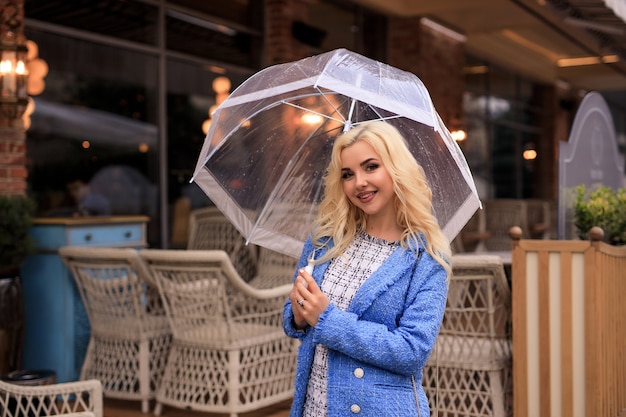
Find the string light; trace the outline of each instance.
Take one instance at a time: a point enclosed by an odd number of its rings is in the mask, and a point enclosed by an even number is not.
[[[230,79],[224,76],[219,76],[214,79],[212,83],[212,88],[215,93],[216,101],[215,105],[210,107],[208,113],[209,118],[205,120],[202,125],[202,130],[205,135],[208,134],[209,129],[211,124],[211,119],[212,115],[215,110],[229,95],[231,84]]]
[[[452,130],[454,131],[450,132],[453,139],[457,142],[461,142],[467,139],[467,134],[464,130],[460,129],[456,130]]]

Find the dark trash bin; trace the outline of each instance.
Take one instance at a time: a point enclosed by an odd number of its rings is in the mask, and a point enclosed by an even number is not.
[[[2,381],[16,385],[29,386],[39,386],[55,384],[57,379],[56,372],[51,370],[17,370],[9,373],[1,377]],[[38,401],[33,401],[31,404],[32,408],[30,407],[26,410],[28,417],[39,417],[39,413],[36,411],[40,409]],[[9,401],[7,406],[10,415],[15,414],[18,405],[16,399],[11,398]],[[47,410],[50,406],[49,399],[45,399],[43,410]],[[27,408],[27,400],[22,398],[22,409]],[[44,412],[42,409],[40,412]]]
[[[21,363],[24,339],[24,323],[23,294],[19,277],[17,276],[7,277],[0,276],[0,376],[21,368]]]
[[[56,383],[56,372],[52,370],[17,370],[9,373],[3,376],[2,381],[18,385],[32,386],[49,385]]]

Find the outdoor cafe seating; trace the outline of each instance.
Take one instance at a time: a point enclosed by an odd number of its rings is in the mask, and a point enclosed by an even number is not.
[[[290,399],[293,392],[297,347],[297,342],[285,336],[281,324],[282,307],[291,287],[297,260],[266,248],[245,244],[244,238],[217,209],[212,207],[191,211],[188,249],[171,250],[157,249],[77,249],[76,258],[83,250],[108,253],[109,259],[99,261],[114,270],[122,260],[109,257],[116,250],[132,258],[133,275],[140,277],[144,287],[155,291],[169,322],[167,326],[173,336],[168,356],[159,360],[162,377],[151,383],[151,398],[156,398],[155,415],[161,414],[164,406],[213,413],[228,413],[231,417]],[[432,356],[424,369],[424,384],[433,410],[437,409],[440,415],[508,416],[511,409],[511,377],[510,290],[501,258],[481,252],[453,255],[453,274],[450,282],[448,303],[441,332]],[[470,230],[487,230],[486,214],[496,206],[487,204],[468,224]],[[62,252],[75,275],[85,274],[69,260],[74,248],[63,248]],[[105,395],[110,396],[104,380]],[[96,268],[88,262],[84,267]],[[247,274],[247,280],[240,273]]]

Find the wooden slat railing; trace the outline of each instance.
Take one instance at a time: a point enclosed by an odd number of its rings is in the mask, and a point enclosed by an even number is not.
[[[611,246],[600,241],[602,237],[600,229],[598,234],[593,232],[591,241],[520,240],[521,233],[512,242],[513,389],[514,417],[617,417],[626,414],[626,247]]]

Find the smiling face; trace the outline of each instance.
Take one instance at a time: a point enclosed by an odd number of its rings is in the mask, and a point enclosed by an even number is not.
[[[343,189],[350,202],[363,211],[371,220],[395,219],[394,195],[393,181],[389,173],[383,164],[381,158],[370,144],[361,139],[341,151],[341,172]]]

